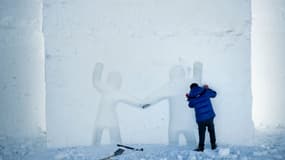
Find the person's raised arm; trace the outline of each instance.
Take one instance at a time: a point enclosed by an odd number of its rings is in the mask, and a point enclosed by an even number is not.
[[[212,90],[213,89],[208,89],[209,91],[209,95],[211,98],[215,98],[217,94],[216,91]]]
[[[207,84],[203,86],[206,90],[207,97],[208,96],[211,98],[215,98],[217,94],[216,91],[213,90],[209,88]]]

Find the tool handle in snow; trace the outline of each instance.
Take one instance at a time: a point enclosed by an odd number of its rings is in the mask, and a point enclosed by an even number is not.
[[[143,109],[149,107],[150,105],[151,104],[146,104],[142,106]]]
[[[143,151],[143,148],[134,148],[129,146],[118,144],[117,145],[118,147],[122,147],[128,149],[136,151]]]

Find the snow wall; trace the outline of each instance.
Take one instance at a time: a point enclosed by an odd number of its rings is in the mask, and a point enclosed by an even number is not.
[[[46,128],[45,123],[45,100],[44,65],[44,45],[42,29],[42,0],[0,0],[0,74],[0,138],[1,152],[5,154],[5,150],[10,151],[11,144],[24,143],[28,141],[29,145],[36,145],[45,146],[45,134]],[[31,141],[36,140],[34,144],[29,141]],[[1,155],[7,158],[9,155]]]
[[[102,81],[106,81],[108,72],[119,71],[122,76],[122,90],[140,98],[148,97],[150,93],[169,81],[169,69],[175,65],[182,65],[186,68],[191,67],[195,61],[200,61],[203,65],[203,76],[202,81],[218,92],[218,96],[212,101],[217,115],[215,121],[218,143],[249,144],[253,134],[251,82],[250,45],[251,11],[250,0],[218,0],[214,2],[210,0],[182,0],[178,1],[170,0],[143,1],[137,0],[106,0],[102,1],[96,0],[77,0],[45,0],[44,5],[44,28],[46,52],[47,112],[47,127],[48,143],[49,147],[80,145],[91,145],[94,126],[100,95],[92,85],[92,73],[96,62],[103,62],[105,67]],[[136,143],[151,144],[155,143],[168,144],[168,135],[169,109],[167,101],[163,101],[146,110],[138,109],[125,104],[120,104],[115,108],[119,117],[120,129],[123,143]],[[108,132],[103,132],[103,143],[109,143]]]
[[[272,1],[268,0],[252,0],[252,7],[253,20],[252,31],[252,73],[253,101],[253,117],[258,127],[273,126],[285,126],[285,120],[284,115],[285,111],[284,107],[285,105],[285,101],[283,92],[285,88],[285,75],[284,64],[285,56],[284,52],[285,48],[284,44],[285,38],[285,0],[276,0]]]

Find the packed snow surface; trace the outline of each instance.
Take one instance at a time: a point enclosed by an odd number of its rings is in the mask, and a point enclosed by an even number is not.
[[[121,155],[111,159],[130,160],[189,160],[212,159],[240,159],[244,160],[257,159],[279,159],[281,160],[285,158],[285,136],[285,129],[281,128],[272,130],[268,129],[261,131],[257,131],[254,145],[250,146],[226,145],[219,144],[219,148],[213,151],[210,148],[209,144],[206,144],[206,148],[204,152],[196,152],[192,151],[195,146],[193,145],[182,146],[172,145],[147,145],[143,144],[137,145],[130,145],[139,148],[144,148],[144,152],[138,151],[134,151],[125,149],[125,152]],[[114,145],[106,145],[102,146],[85,147],[83,146],[63,148],[58,148],[48,149],[44,151],[36,153],[31,152],[23,158],[23,157],[18,159],[30,160],[97,160],[112,155],[116,149],[119,149]],[[1,155],[0,159],[5,159],[3,156],[3,147],[1,147],[0,154]],[[18,158],[10,158],[12,159],[16,159]]]

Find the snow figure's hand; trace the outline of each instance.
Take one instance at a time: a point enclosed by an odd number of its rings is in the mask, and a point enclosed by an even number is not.
[[[202,63],[197,61],[198,62],[194,62],[193,69],[193,82],[200,84],[202,81],[202,77],[203,65]]]
[[[145,104],[141,107],[144,109],[150,106],[150,104]]]
[[[102,74],[104,66],[104,64],[102,63],[96,63],[96,64],[94,68],[92,77],[93,85],[97,90],[97,91],[102,92],[104,91],[106,87],[105,88],[104,83],[101,82]]]
[[[96,63],[96,64],[93,71],[93,83],[96,83],[96,81],[100,81],[101,79],[104,66],[104,64],[102,63]]]

